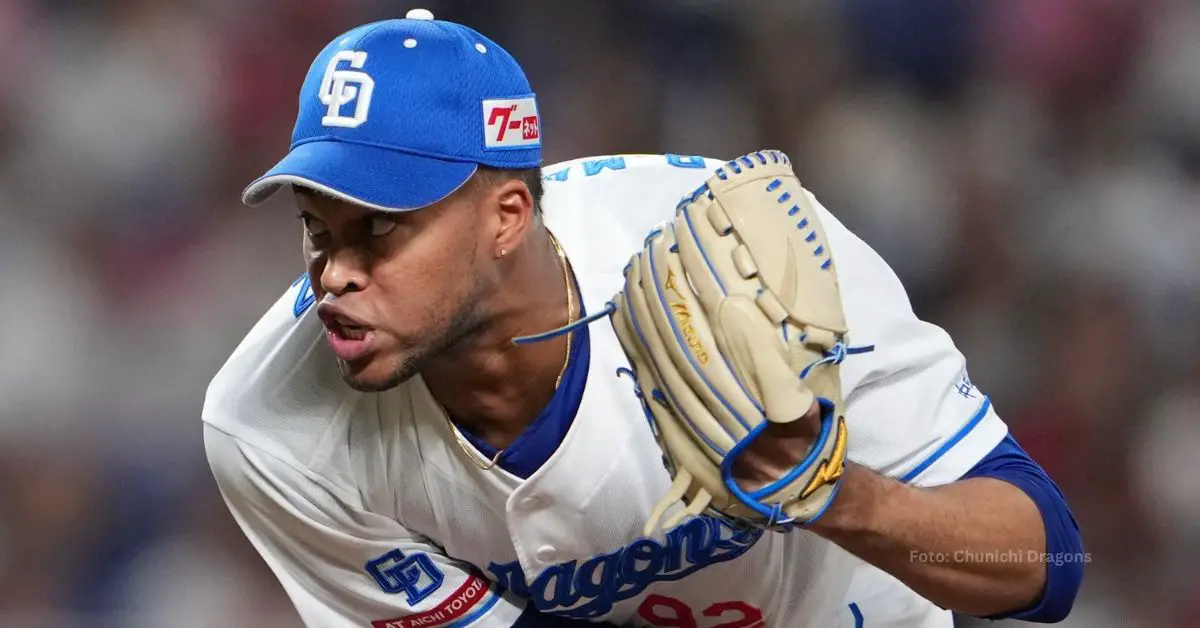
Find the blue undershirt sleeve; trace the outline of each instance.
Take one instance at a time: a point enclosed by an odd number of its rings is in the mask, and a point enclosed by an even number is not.
[[[1045,562],[1047,571],[1045,588],[1040,599],[1031,607],[1018,611],[992,616],[986,619],[1015,619],[1032,622],[1051,623],[1061,621],[1069,614],[1081,584],[1087,555],[1084,551],[1078,525],[1067,504],[1062,492],[1041,467],[1020,447],[1012,436],[1008,435],[984,458],[961,478],[988,477],[1005,481],[1018,487],[1035,502],[1043,519],[1046,541],[1045,554],[1022,557],[1028,560],[1039,560]]]

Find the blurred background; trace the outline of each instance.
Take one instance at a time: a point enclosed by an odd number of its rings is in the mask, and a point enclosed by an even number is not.
[[[420,6],[489,34],[522,61],[540,98],[547,164],[586,155],[667,152],[728,158],[768,146],[789,152],[804,183],[842,220],[884,255],[906,282],[919,314],[948,328],[968,357],[972,375],[1022,442],[1060,483],[1080,520],[1092,561],[1070,626],[1200,626],[1200,227],[1200,4],[1191,0],[888,0],[430,1],[415,5],[381,0],[0,0],[0,288],[5,321],[0,334],[0,627],[265,627],[299,625],[287,599],[225,511],[203,458],[199,414],[207,381],[252,324],[302,270],[299,229],[283,201],[257,212],[239,206],[239,190],[286,151],[302,76],[318,50],[344,29]]]

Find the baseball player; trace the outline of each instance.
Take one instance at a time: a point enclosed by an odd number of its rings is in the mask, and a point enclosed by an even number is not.
[[[414,9],[406,18],[363,25],[335,38],[315,59],[300,91],[298,116],[288,155],[244,192],[251,206],[286,188],[300,218],[307,271],[270,307],[211,381],[202,413],[210,466],[233,516],[280,581],[306,624],[319,627],[552,626],[589,622],[678,628],[952,626],[951,612],[1052,622],[1067,616],[1081,580],[1084,558],[1077,526],[1054,483],[1015,443],[946,332],[915,317],[901,283],[883,260],[799,185],[785,154],[761,150],[727,162],[683,155],[624,155],[581,159],[541,168],[539,104],[520,66],[501,46],[468,28]]]

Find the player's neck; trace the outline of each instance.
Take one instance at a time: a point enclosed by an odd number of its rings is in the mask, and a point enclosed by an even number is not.
[[[422,377],[433,396],[458,424],[497,447],[506,447],[536,418],[552,397],[566,357],[567,341],[565,336],[527,345],[514,345],[512,338],[546,331],[564,325],[568,319],[566,283],[556,251],[543,228],[538,228],[527,245],[514,254],[508,275],[487,309],[492,315],[479,331],[449,350],[422,370]],[[573,294],[573,317],[579,314],[579,295]]]

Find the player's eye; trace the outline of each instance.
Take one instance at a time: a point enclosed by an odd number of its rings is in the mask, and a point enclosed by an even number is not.
[[[370,217],[370,233],[372,237],[379,237],[384,236],[392,232],[397,227],[397,222],[393,219],[389,217],[380,215]]]
[[[318,237],[328,233],[328,226],[321,220],[307,213],[301,213],[297,216],[303,223],[306,234],[310,237]]]

